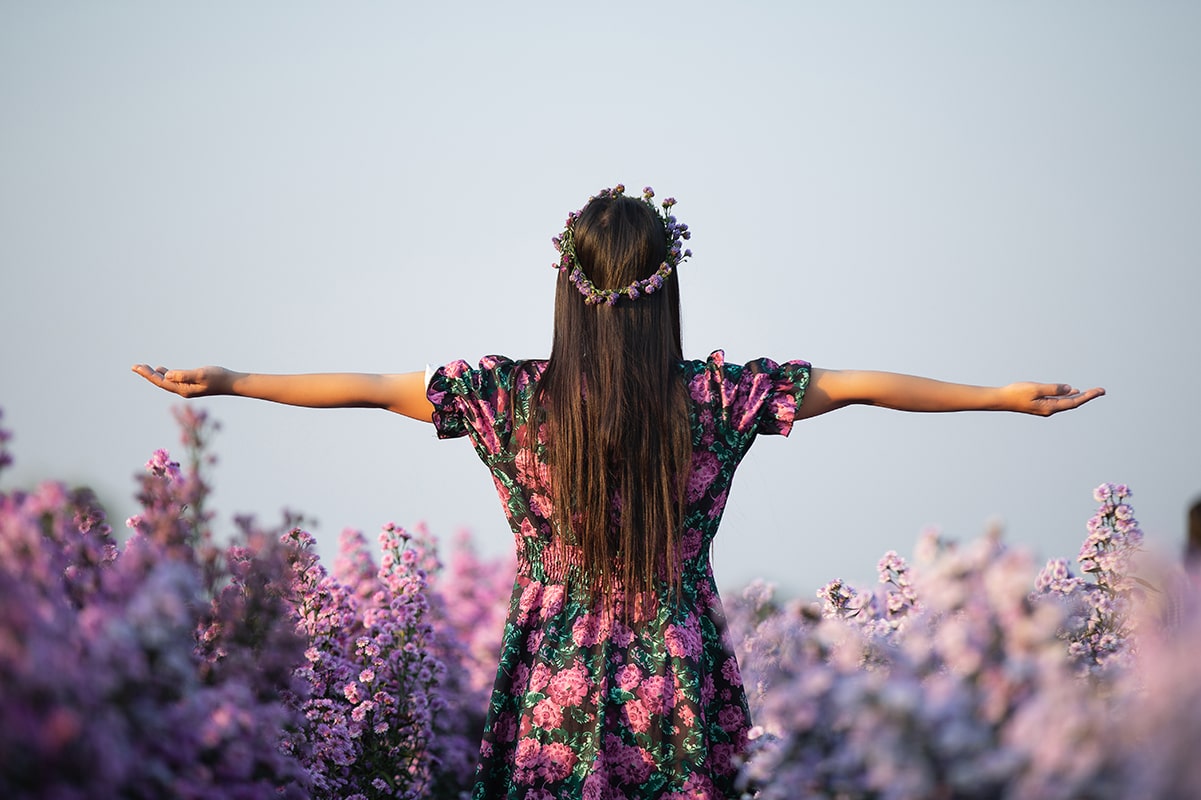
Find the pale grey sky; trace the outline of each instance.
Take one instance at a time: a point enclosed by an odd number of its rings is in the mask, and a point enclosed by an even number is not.
[[[999,519],[1011,540],[1049,556],[1075,557],[1100,481],[1130,483],[1137,513],[1153,544],[1178,549],[1186,507],[1201,491],[1197,312],[1201,258],[1201,5],[1185,2],[596,4],[41,3],[4,1],[0,7],[0,397],[18,464],[0,480],[8,488],[51,476],[94,485],[120,523],[132,510],[133,476],[155,447],[176,447],[170,398],[127,371],[132,362],[270,371],[406,371],[456,358],[549,353],[554,255],[549,239],[592,192],[618,181],[676,196],[696,254],[681,272],[687,355],[724,348],[730,360],[805,358],[820,366],[888,369],[982,384],[1031,379],[1106,386],[1109,397],[1051,420],[1002,415],[922,416],[855,408],[798,425],[789,440],[759,440],[738,477],[714,559],[724,589],[761,576],[806,595],[833,576],[872,582],[876,558],[891,547],[906,555],[925,526],[967,539]],[[445,539],[466,526],[490,553],[510,545],[490,480],[465,440],[438,443],[429,427],[381,412],[297,410],[226,398],[201,401],[221,422],[215,503],[224,515],[247,511],[273,522],[284,505],[312,514],[326,556],[341,528],[424,522]]]

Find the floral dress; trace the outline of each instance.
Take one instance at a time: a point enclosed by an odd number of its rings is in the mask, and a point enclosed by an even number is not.
[[[460,360],[434,371],[427,389],[439,438],[470,437],[477,453],[490,470],[516,541],[518,565],[494,688],[490,700],[473,797],[477,799],[724,798],[736,796],[734,781],[750,727],[746,698],[714,581],[709,555],[736,467],[758,434],[788,434],[809,380],[809,365],[801,360],[778,364],[766,358],[731,366],[719,350],[704,361],[685,361],[680,365],[688,390],[693,449],[681,550],[682,590],[674,602],[665,588],[645,618],[629,623],[589,602],[572,567],[573,552],[551,539],[551,501],[539,489],[547,466],[526,447],[530,396],[548,362],[488,356],[475,368]]]

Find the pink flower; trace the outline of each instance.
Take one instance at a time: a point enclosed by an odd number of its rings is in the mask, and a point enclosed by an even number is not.
[[[682,538],[680,549],[681,558],[687,561],[693,560],[700,554],[703,542],[703,535],[699,530],[693,529],[687,529]]]
[[[511,712],[506,712],[499,715],[493,725],[492,731],[496,740],[500,742],[512,742],[516,735],[517,729],[516,719]]]
[[[145,467],[153,475],[165,477],[170,481],[178,481],[183,479],[179,463],[171,460],[168,451],[164,449],[158,449],[153,454],[151,459],[147,461]]]
[[[534,668],[530,680],[530,690],[533,692],[542,692],[549,682],[551,677],[550,671],[546,664],[542,663],[537,663]]]
[[[553,515],[553,504],[546,495],[538,493],[532,493],[530,496],[530,508],[533,513],[547,520],[551,519]]]
[[[547,698],[539,702],[534,706],[532,715],[534,724],[542,728],[549,729],[557,728],[562,725],[563,717],[561,708],[554,700]]]
[[[706,776],[694,773],[689,776],[684,785],[682,791],[664,794],[661,800],[720,800],[720,796],[717,792],[710,779]]]
[[[552,677],[549,689],[550,696],[561,705],[565,707],[579,705],[587,695],[588,689],[588,684],[583,666],[577,663],[573,667],[561,671]]]
[[[543,760],[542,746],[537,740],[530,738],[524,738],[519,741],[515,752],[514,763],[518,768],[535,769],[540,766]]]
[[[632,730],[638,733],[645,733],[650,729],[651,714],[646,705],[640,700],[631,700],[622,705],[623,714],[626,722]]]
[[[518,452],[515,459],[515,464],[519,481],[524,485],[533,485],[543,487],[548,487],[550,480],[550,471],[547,465],[532,458],[529,449],[523,446]]]
[[[617,671],[617,684],[622,691],[633,692],[642,680],[642,671],[635,664],[628,664]]]
[[[524,624],[528,617],[530,611],[538,607],[543,595],[543,586],[540,582],[532,581],[523,588],[521,596],[519,600],[519,607],[518,624]]]
[[[665,637],[665,642],[669,653],[674,657],[681,658],[694,657],[700,654],[702,646],[701,638],[696,628],[696,618],[690,616],[684,626],[668,625]]]
[[[726,731],[731,733],[746,728],[746,717],[741,708],[733,705],[726,705],[718,713],[718,724]]]
[[[564,780],[570,775],[577,761],[577,757],[574,751],[564,743],[555,742],[543,746],[542,754],[543,758],[543,769],[546,780],[552,782]]]
[[[716,790],[708,776],[696,773],[692,773],[685,782],[684,791],[684,795],[691,800],[718,800],[719,796]]]
[[[710,762],[714,773],[722,775],[726,775],[735,771],[736,767],[734,760],[741,750],[733,744],[722,743],[712,745]]]
[[[541,646],[544,636],[544,629],[538,628],[530,633],[527,642],[527,651],[532,654],[537,653]]]
[[[363,722],[367,715],[371,712],[375,710],[375,703],[370,700],[366,700],[355,707],[351,713],[352,719],[356,722]]]
[[[612,797],[609,791],[607,775],[602,765],[598,770],[590,773],[584,782],[582,789],[582,800],[608,800]]]
[[[720,471],[720,463],[714,453],[703,451],[694,455],[686,491],[686,502],[695,503],[705,494],[713,483]]]
[[[578,618],[573,626],[572,634],[574,642],[580,647],[590,647],[608,638],[611,628],[611,623],[608,617],[604,615],[595,615],[587,613]]]
[[[732,684],[741,684],[742,680],[736,658],[735,656],[731,656],[722,664],[721,671],[722,677],[728,682]]]
[[[637,693],[639,697],[647,706],[651,713],[658,714],[665,714],[676,705],[676,689],[674,680],[666,676],[653,676],[646,679],[639,688]]]
[[[564,601],[564,588],[562,585],[554,584],[546,587],[544,593],[541,614],[541,619],[545,620],[556,615],[562,610]]]
[[[530,670],[527,664],[521,663],[514,669],[511,683],[510,692],[515,695],[521,695],[526,691],[528,680],[530,676]]]
[[[501,503],[507,506],[511,496],[510,490],[504,483],[494,476],[494,484],[497,490]]]
[[[618,782],[626,784],[639,784],[644,782],[649,778],[653,765],[653,759],[648,751],[638,746],[627,746],[617,737],[611,734],[606,736],[605,743],[607,751],[607,760],[612,767],[612,773]]]

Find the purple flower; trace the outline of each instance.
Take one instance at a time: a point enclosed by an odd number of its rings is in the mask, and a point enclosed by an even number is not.
[[[1116,490],[1097,492],[1101,508],[1090,526],[1081,561],[1094,571],[1094,584],[1072,576],[1066,559],[1051,559],[1036,577],[1030,558],[989,538],[953,547],[928,536],[920,545],[919,569],[913,571],[894,553],[887,553],[877,566],[882,588],[868,592],[834,580],[818,592],[824,607],[784,606],[750,592],[746,603],[732,603],[729,614],[753,715],[765,734],[756,737],[742,779],[757,784],[761,800],[836,791],[847,796],[1189,796],[1201,788],[1201,772],[1186,766],[1196,761],[1170,742],[1189,741],[1191,722],[1164,739],[1158,720],[1186,717],[1160,708],[1144,714],[1144,677],[1129,668],[1137,654],[1133,610],[1140,595],[1126,572],[1136,542],[1119,528],[1128,512],[1115,509]],[[1188,658],[1158,652],[1164,663],[1191,664],[1154,690],[1183,708],[1201,693],[1201,683]],[[1143,725],[1114,725],[1115,719],[1146,721]]]

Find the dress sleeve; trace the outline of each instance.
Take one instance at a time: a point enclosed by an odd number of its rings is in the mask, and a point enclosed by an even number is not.
[[[513,429],[513,394],[516,363],[502,356],[488,356],[481,360],[478,369],[461,360],[451,362],[432,371],[427,386],[427,397],[434,408],[432,418],[438,437],[444,439],[469,435],[481,455],[495,455],[507,448]]]
[[[710,409],[723,426],[744,435],[769,434],[788,435],[802,402],[810,376],[810,363],[800,360],[779,363],[767,358],[756,359],[740,366],[725,363],[723,350],[711,353],[701,372],[691,380],[690,391],[694,401]]]

